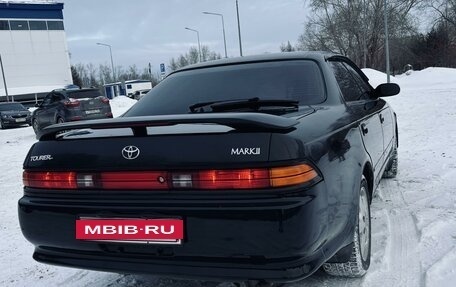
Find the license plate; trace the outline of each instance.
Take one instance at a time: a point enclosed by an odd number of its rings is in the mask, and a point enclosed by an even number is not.
[[[23,118],[16,119],[16,122],[24,122],[27,120],[24,118]]]
[[[100,110],[88,110],[84,112],[87,114],[93,114],[100,113]]]
[[[76,221],[76,239],[81,240],[89,240],[102,241],[132,243],[157,244],[181,244],[183,237],[184,229],[183,220],[179,219],[92,219],[81,218]]]

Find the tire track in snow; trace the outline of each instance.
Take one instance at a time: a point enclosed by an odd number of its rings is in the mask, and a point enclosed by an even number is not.
[[[388,238],[386,248],[386,261],[388,270],[382,274],[384,286],[424,286],[424,280],[421,268],[421,264],[418,250],[419,234],[416,225],[414,216],[410,211],[397,180],[383,180],[380,184],[378,191],[385,202],[384,207],[387,211],[386,214],[388,218]]]

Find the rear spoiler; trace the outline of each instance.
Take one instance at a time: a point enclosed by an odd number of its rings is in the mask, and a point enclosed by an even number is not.
[[[147,127],[166,126],[170,126],[180,124],[218,124],[228,126],[241,131],[254,131],[258,132],[262,131],[281,132],[285,133],[295,129],[294,126],[298,124],[298,120],[268,114],[258,113],[216,113],[212,114],[195,114],[167,115],[136,117],[123,117],[111,119],[94,120],[75,122],[69,122],[61,124],[52,125],[44,129],[37,134],[37,138],[41,141],[54,140],[58,134],[72,130],[85,129],[106,129],[131,128],[133,132],[134,136],[147,136]]]

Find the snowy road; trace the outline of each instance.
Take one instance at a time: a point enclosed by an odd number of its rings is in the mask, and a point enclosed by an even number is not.
[[[456,70],[433,68],[394,79],[402,88],[401,94],[388,100],[398,115],[399,127],[399,173],[396,179],[382,181],[372,205],[372,236],[373,242],[371,267],[366,276],[360,279],[343,279],[331,277],[319,271],[308,279],[286,286],[453,286],[456,279]],[[228,282],[223,283],[166,279],[153,276],[122,275],[58,267],[36,263],[31,257],[34,248],[23,238],[18,225],[17,214],[17,201],[22,195],[21,173],[23,160],[29,148],[35,141],[32,128],[26,127],[17,129],[0,130],[0,185],[1,189],[0,230],[0,286],[87,286],[96,287],[137,286],[231,286]],[[112,102],[113,110],[118,114],[130,105],[129,99],[117,99]],[[373,70],[365,71],[375,86],[385,76]]]

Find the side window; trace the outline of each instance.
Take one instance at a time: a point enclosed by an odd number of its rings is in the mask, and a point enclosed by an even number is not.
[[[52,99],[52,93],[48,93],[50,94],[47,94],[43,100],[42,105],[42,106],[46,106],[50,104]]]
[[[362,92],[362,93],[359,99],[369,99],[369,96],[371,92],[371,89],[368,83],[366,83],[359,73],[351,66],[345,63],[344,64],[344,65],[348,70],[358,85]]]
[[[57,93],[53,93],[52,96],[52,103],[54,103],[58,102],[64,98],[63,95]]]
[[[363,93],[363,92],[354,78],[346,67],[342,62],[335,61],[331,61],[330,64],[334,72],[334,74],[344,98],[347,102],[359,100]]]

